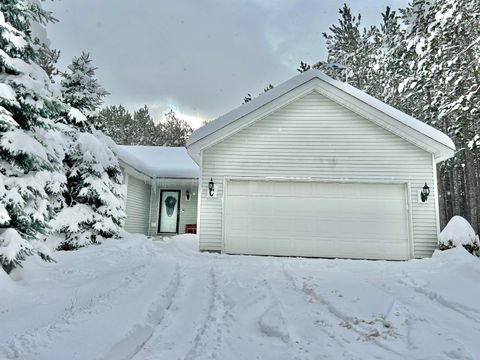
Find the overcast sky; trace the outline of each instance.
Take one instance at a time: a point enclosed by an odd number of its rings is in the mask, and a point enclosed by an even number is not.
[[[111,94],[107,99],[106,104],[123,104],[132,110],[147,103],[156,118],[171,108],[182,114],[195,127],[204,119],[210,120],[240,105],[246,93],[259,94],[268,83],[276,85],[297,74],[296,69],[300,60],[311,63],[325,58],[326,53],[322,33],[338,20],[338,10],[345,1],[325,0],[235,0],[57,0],[43,3],[60,22],[48,26],[48,35],[52,47],[62,50],[60,66],[64,67],[83,50],[90,52],[96,66],[99,81]],[[409,0],[350,0],[349,4],[355,13],[361,12],[364,24],[373,24],[379,21],[381,12],[388,5],[395,9],[406,5]]]

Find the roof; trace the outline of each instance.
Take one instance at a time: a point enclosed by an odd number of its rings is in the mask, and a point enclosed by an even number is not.
[[[362,102],[363,104],[375,109],[422,135],[446,147],[451,151],[455,150],[455,146],[453,142],[447,135],[423,122],[412,117],[392,107],[356,88],[348,84],[331,78],[319,70],[311,69],[296,76],[266,92],[246,103],[210,122],[193,132],[187,142],[187,148],[208,137],[218,131],[234,123],[238,120],[270,103],[297,88],[313,80],[317,79],[324,83],[332,86],[339,91]]]
[[[117,153],[119,160],[139,172],[152,178],[190,178],[197,179],[200,174],[199,166],[194,162],[188,154],[186,148],[182,147],[139,146],[121,145],[117,145]]]

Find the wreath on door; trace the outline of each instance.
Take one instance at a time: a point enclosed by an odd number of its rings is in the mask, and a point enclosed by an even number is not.
[[[170,217],[173,215],[175,208],[176,202],[177,204],[177,200],[176,198],[172,196],[168,196],[165,200],[166,212],[168,217]]]

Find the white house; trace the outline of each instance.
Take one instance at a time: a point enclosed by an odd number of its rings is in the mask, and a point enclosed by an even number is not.
[[[117,150],[119,159],[124,175],[127,192],[126,197],[126,210],[127,216],[125,224],[125,229],[130,232],[156,236],[179,234],[187,232],[196,232],[197,215],[198,179],[200,172],[199,168],[188,154],[184,147],[130,146],[118,145]]]
[[[219,251],[231,254],[250,254],[383,259],[405,259],[430,256],[437,245],[439,226],[436,173],[436,164],[453,156],[455,148],[450,138],[441,132],[379,101],[349,85],[332,79],[317,70],[311,70],[297,76],[200,128],[191,135],[187,145],[188,152],[201,168],[199,210],[199,250]]]

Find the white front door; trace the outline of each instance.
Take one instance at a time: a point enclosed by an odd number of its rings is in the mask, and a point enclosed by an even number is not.
[[[158,233],[178,233],[179,228],[180,190],[161,190],[160,196],[159,213],[159,220]]]
[[[227,182],[225,199],[224,248],[226,253],[245,254],[328,257],[405,260],[411,257],[410,253],[406,188],[405,184],[339,183],[291,181],[253,181],[231,180]]]

